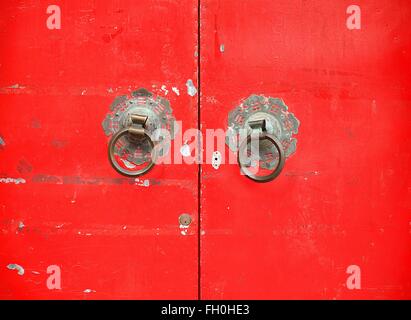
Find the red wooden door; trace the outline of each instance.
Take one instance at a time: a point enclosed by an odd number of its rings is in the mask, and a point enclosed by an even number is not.
[[[355,28],[360,21],[351,21],[350,1],[291,1],[287,0],[223,1],[201,1],[201,121],[203,130],[227,127],[228,113],[253,93],[282,99],[300,122],[296,153],[286,160],[285,168],[278,178],[268,184],[258,184],[240,175],[237,165],[221,165],[217,170],[209,164],[203,165],[201,185],[201,282],[201,296],[206,299],[257,298],[317,298],[321,299],[368,298],[411,298],[411,276],[410,173],[409,169],[411,150],[408,137],[410,133],[411,63],[411,31],[409,27],[411,8],[408,1],[365,0],[356,2],[361,12],[360,29]]]
[[[358,298],[411,298],[410,177],[408,168],[411,148],[407,139],[410,126],[410,28],[411,8],[407,1],[363,0],[354,7],[348,1],[255,1],[209,0],[91,1],[61,0],[52,4],[47,1],[24,0],[0,3],[0,299],[111,299],[115,298],[154,299],[308,298],[331,299]],[[168,100],[183,135],[187,129],[202,129],[205,150],[211,147],[205,130],[227,129],[229,113],[252,95],[281,98],[299,121],[295,153],[289,157],[279,178],[261,185],[241,175],[238,164],[223,164],[232,152],[224,143],[212,148],[223,156],[221,165],[215,165],[206,153],[203,164],[176,163],[156,165],[146,176],[126,179],[113,170],[107,158],[108,139],[101,125],[117,97],[131,95],[140,87]],[[193,149],[196,144],[180,137],[173,142],[172,154],[187,157],[186,141]],[[194,219],[188,228],[180,226],[179,218],[184,213]],[[49,17],[56,15],[56,5],[61,16],[61,25]]]
[[[197,238],[195,234],[197,215],[197,167],[188,165],[156,165],[149,176],[138,179],[123,178],[112,169],[107,158],[107,139],[101,125],[115,98],[142,87],[169,100],[175,117],[183,123],[183,129],[197,126],[197,97],[186,94],[186,83],[190,78],[196,86],[197,61],[195,55],[197,43],[197,1],[99,1],[69,0],[57,2],[27,0],[2,2],[0,24],[0,133],[1,137],[0,164],[0,298],[25,298],[78,299],[113,298],[158,299],[197,298]],[[47,22],[55,26],[55,21],[48,21],[56,11],[46,12],[51,4],[59,5],[62,28],[49,30]],[[194,222],[182,235],[179,225],[179,216],[184,213],[192,215]],[[55,287],[56,270],[60,267],[61,289]],[[51,275],[52,284],[46,284]]]

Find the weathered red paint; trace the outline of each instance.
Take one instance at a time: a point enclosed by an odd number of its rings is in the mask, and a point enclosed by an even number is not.
[[[186,79],[197,79],[197,62],[194,56],[197,43],[197,1],[54,1],[33,1],[1,2],[0,101],[0,134],[6,143],[0,151],[2,177],[25,178],[26,184],[0,184],[0,298],[50,298],[55,299],[134,298],[138,299],[159,298],[197,298],[197,246],[196,227],[198,202],[197,195],[198,167],[189,165],[169,165],[157,166],[138,182],[119,176],[109,164],[107,154],[108,139],[104,134],[101,124],[115,97],[141,87],[160,92],[161,86],[185,88]],[[168,97],[177,118],[188,128],[197,126],[197,97],[169,92]],[[62,12],[62,30],[48,30],[46,10],[49,4],[60,4]],[[49,290],[46,285],[48,265],[61,266],[61,290]],[[194,221],[187,236],[181,235],[178,219],[182,213],[192,214]],[[24,277],[6,268],[15,262],[25,268]],[[140,186],[145,179],[149,179],[150,187]],[[20,232],[17,227],[21,220],[25,226]],[[9,88],[18,83],[20,88]]]
[[[352,3],[347,1],[235,1],[202,1],[202,20],[201,116],[203,129],[225,126],[227,113],[252,93],[281,97],[301,122],[296,153],[288,160],[280,177],[268,184],[257,184],[239,175],[239,167],[224,165],[217,172],[210,164],[203,167],[201,225],[205,232],[201,239],[202,297],[206,299],[235,298],[317,298],[321,299],[370,298],[411,298],[411,283],[410,164],[410,143],[411,53],[410,4],[406,1],[356,1],[362,11],[362,30],[348,30],[346,26],[346,8]],[[348,265],[358,265],[361,269],[361,290],[347,290]],[[224,52],[220,51],[220,44],[224,44]]]
[[[0,298],[5,299],[152,299],[291,298],[350,299],[411,298],[411,256],[410,147],[411,55],[410,5],[408,1],[364,0],[355,3],[361,7],[362,30],[349,30],[346,25],[348,1],[269,1],[200,0],[201,27],[198,35],[198,1],[60,0],[56,2],[26,0],[0,3],[0,106]],[[228,112],[252,93],[282,98],[301,122],[296,153],[288,159],[281,177],[267,184],[258,184],[242,176],[237,165],[222,164],[216,171],[209,163],[201,166],[200,199],[197,194],[199,165],[158,165],[147,175],[136,180],[121,177],[111,168],[107,158],[107,142],[101,124],[115,97],[142,86],[164,97],[166,87],[175,118],[183,123],[183,130],[198,127],[199,107],[201,130],[226,128]],[[62,30],[47,30],[47,6],[58,4],[62,11]],[[354,265],[361,269],[361,289],[347,289],[347,268]],[[47,285],[49,266],[61,267],[61,289],[49,290]],[[178,219],[182,213],[189,213],[194,220],[185,236],[181,232]],[[186,92],[186,81],[192,79],[201,92],[200,103]],[[24,275],[7,268],[11,263],[24,267]],[[201,40],[199,85],[197,48],[199,35]],[[181,94],[170,91],[175,85]],[[202,230],[197,230],[200,217]]]

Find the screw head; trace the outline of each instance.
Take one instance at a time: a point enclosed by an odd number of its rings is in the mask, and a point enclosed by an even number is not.
[[[192,219],[191,215],[187,214],[182,214],[181,216],[180,214],[179,221],[180,225],[187,226],[191,225]]]

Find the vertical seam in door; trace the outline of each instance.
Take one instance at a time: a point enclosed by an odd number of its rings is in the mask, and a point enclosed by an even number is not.
[[[198,141],[197,140],[199,153],[198,156],[198,188],[197,192],[198,196],[198,228],[197,232],[198,236],[198,294],[198,300],[201,300],[201,169],[202,171],[201,162],[202,157],[201,138],[201,112],[200,108],[201,98],[201,85],[200,81],[201,71],[201,53],[200,49],[201,43],[201,35],[200,37],[201,26],[200,22],[201,16],[201,0],[198,0],[197,3],[197,42],[197,85],[198,89],[197,96],[197,104],[198,108],[197,113],[197,124],[199,132]]]

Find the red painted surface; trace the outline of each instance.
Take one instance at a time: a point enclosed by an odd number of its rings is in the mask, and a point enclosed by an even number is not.
[[[257,184],[240,175],[239,166],[226,164],[216,170],[209,163],[201,166],[201,195],[198,199],[198,165],[159,165],[139,180],[120,177],[111,167],[107,158],[107,142],[101,124],[115,97],[141,87],[165,97],[164,84],[176,119],[182,121],[184,130],[198,127],[198,96],[187,95],[186,81],[192,78],[197,87],[198,63],[196,56],[198,36],[197,1],[110,1],[57,1],[62,10],[62,30],[48,30],[46,26],[48,1],[25,0],[0,3],[0,138],[0,240],[0,298],[5,299],[132,299],[198,299],[199,290],[203,299],[262,298],[376,299],[385,298],[411,299],[411,182],[409,168],[411,149],[408,139],[411,122],[411,30],[408,25],[411,15],[409,1],[361,0],[362,30],[348,30],[346,25],[348,1],[225,1],[201,0],[200,119],[202,131],[226,127],[228,112],[253,93],[282,98],[301,123],[298,135],[297,152],[288,160],[280,177],[267,184]],[[61,290],[49,290],[46,284],[50,264],[61,267]],[[346,284],[350,264],[361,268],[361,290],[350,290]],[[178,217],[183,213],[191,214],[194,220],[186,236],[180,232]],[[25,268],[24,276],[6,267],[12,263]],[[177,86],[180,96],[170,90]],[[201,217],[201,234],[197,229]]]
[[[217,172],[209,164],[202,168],[202,227],[206,234],[201,237],[202,297],[207,299],[234,298],[317,298],[321,299],[392,298],[411,298],[411,258],[410,145],[411,53],[410,4],[406,1],[369,1],[356,1],[362,9],[362,30],[347,30],[346,23],[348,1],[204,1],[202,7],[202,25],[201,114],[203,129],[225,126],[228,112],[253,93],[282,98],[301,123],[296,154],[287,160],[282,175],[270,184],[257,184],[239,175],[239,167],[224,164]],[[346,267],[357,264],[361,269],[361,290],[348,290],[345,285],[347,278]],[[224,54],[219,51],[221,43],[225,46]]]
[[[190,213],[197,220],[197,167],[188,165],[157,166],[135,186],[133,180],[120,177],[110,166],[107,156],[108,139],[104,134],[101,124],[115,97],[141,87],[160,92],[160,86],[185,88],[186,79],[196,79],[197,65],[194,55],[197,43],[197,1],[112,1],[57,1],[62,11],[62,30],[47,30],[46,25],[48,1],[10,1],[1,3],[0,49],[0,134],[6,143],[0,151],[0,172],[2,177],[25,178],[26,184],[0,184],[0,298],[54,298],[58,299],[117,298],[197,298],[197,242],[195,221],[186,237],[181,235],[178,219],[181,213]],[[189,129],[197,124],[197,97],[169,93],[167,97],[177,118]],[[46,269],[50,265],[61,266],[62,290],[48,290]],[[26,268],[24,277],[5,267],[13,262]],[[151,182],[149,187],[139,186],[146,178]],[[25,226],[20,232],[17,227],[21,220]],[[9,88],[19,83],[19,89]]]

